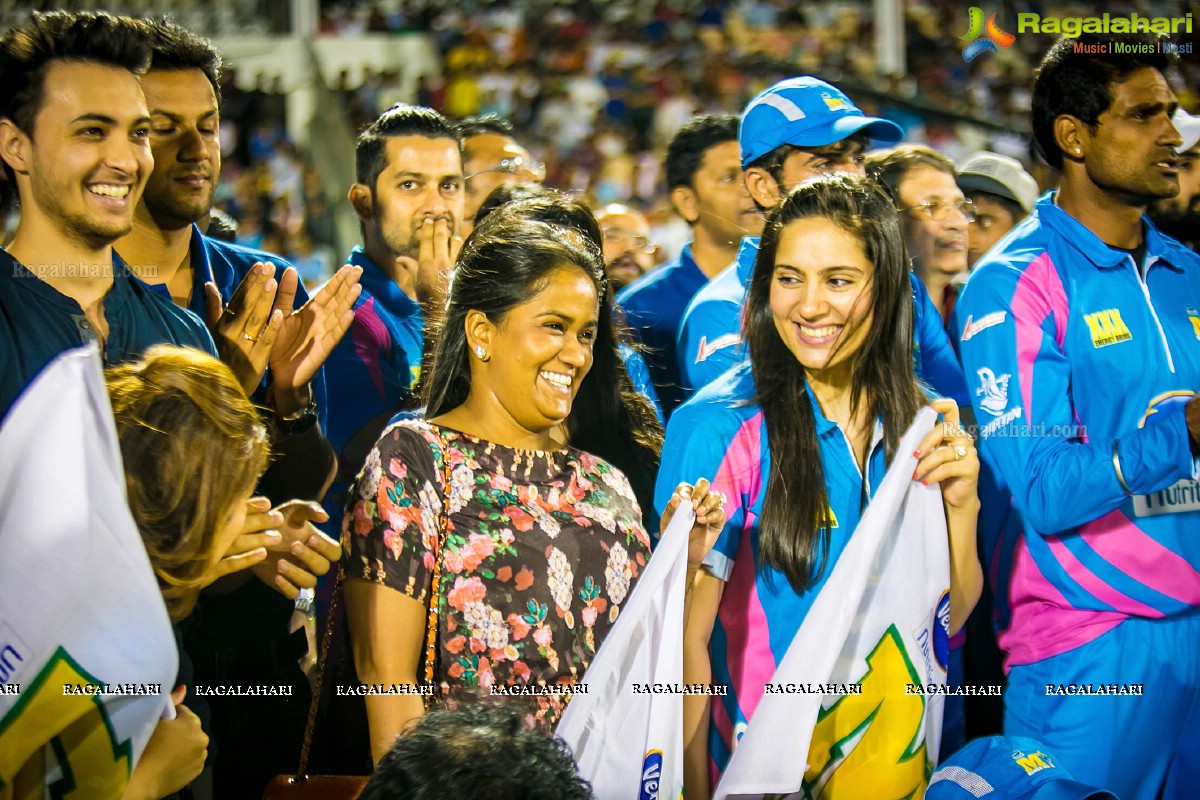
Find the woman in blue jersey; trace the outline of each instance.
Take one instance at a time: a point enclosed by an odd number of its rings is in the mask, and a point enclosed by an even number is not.
[[[685,682],[727,684],[730,692],[710,706],[706,698],[685,698],[686,796],[707,797],[794,636],[892,460],[901,437],[927,399],[912,370],[912,313],[911,286],[896,210],[875,184],[849,176],[830,176],[801,184],[769,215],[743,313],[750,363],[714,382],[676,412],[668,428],[656,493],[662,503],[685,476],[714,475],[712,491],[725,494],[727,522],[715,546],[691,579],[685,649]],[[951,632],[959,629],[978,596],[982,579],[975,551],[978,461],[971,439],[960,427],[954,401],[934,401],[944,420],[922,440],[915,479],[941,485],[949,529]]]

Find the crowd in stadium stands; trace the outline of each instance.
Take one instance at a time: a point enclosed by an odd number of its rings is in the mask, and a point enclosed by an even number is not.
[[[1155,32],[1021,40],[978,62],[962,58],[962,11],[947,2],[906,8],[907,74],[880,79],[868,6],[774,2],[408,3],[320,3],[321,35],[418,33],[437,40],[440,74],[345,70],[331,87],[354,134],[354,174],[334,190],[288,133],[288,94],[264,73],[247,89],[213,42],[175,22],[91,11],[24,14],[0,36],[0,167],[19,208],[0,254],[0,435],[11,463],[67,461],[95,480],[0,484],[1,568],[36,563],[27,592],[0,594],[0,785],[18,798],[54,793],[73,780],[93,797],[259,800],[267,784],[313,754],[312,769],[372,777],[362,798],[610,798],[609,777],[693,799],[773,793],[951,798],[984,786],[1011,797],[1105,800],[1191,799],[1200,771],[1200,266],[1200,116],[1194,116],[1197,60],[1169,54]],[[78,653],[117,650],[116,638],[83,631],[108,611],[141,646],[122,668],[160,670],[141,703],[55,688],[60,673],[115,685],[117,666]],[[618,696],[597,670],[607,655],[625,683],[648,662],[690,688],[669,703]],[[180,9],[197,26],[257,11],[239,2]],[[67,382],[98,385],[102,362],[111,403],[63,401]],[[97,542],[110,535],[133,581],[113,579]],[[806,669],[855,689],[786,690]],[[334,237],[339,205],[358,221],[355,245]],[[806,719],[772,694],[811,694]],[[286,689],[253,699],[213,687]],[[587,708],[587,734],[566,734]]]
[[[694,114],[735,111],[762,88],[791,73],[815,74],[850,90],[864,109],[900,123],[908,140],[923,141],[958,162],[982,148],[1018,158],[1036,174],[1039,168],[1030,149],[1028,115],[1031,72],[1046,44],[1044,36],[1026,35],[995,55],[965,63],[960,38],[967,30],[966,8],[949,0],[904,5],[907,71],[901,76],[881,76],[875,57],[873,3],[820,4],[778,0],[650,2],[470,2],[447,5],[416,0],[400,3],[342,3],[326,0],[321,5],[320,34],[337,35],[366,32],[427,33],[435,37],[443,62],[441,74],[409,76],[394,70],[368,71],[353,89],[345,74],[337,86],[357,132],[397,100],[433,107],[454,118],[492,114],[511,121],[518,137],[547,167],[547,184],[588,194],[596,203],[632,202],[648,214],[668,253],[679,249],[660,168],[667,141]],[[1184,107],[1196,108],[1200,61],[1185,59],[1176,90]],[[1161,13],[1183,13],[1186,2],[1162,3]],[[1142,6],[1119,2],[1104,9],[1114,15]],[[1042,14],[1056,14],[1057,4],[1050,3]]]

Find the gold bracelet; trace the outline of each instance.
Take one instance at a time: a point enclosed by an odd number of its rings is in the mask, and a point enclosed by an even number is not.
[[[1125,479],[1119,460],[1118,447],[1119,439],[1114,440],[1112,451],[1112,461],[1116,476],[1122,488],[1127,495],[1132,497],[1135,494],[1130,489]]]

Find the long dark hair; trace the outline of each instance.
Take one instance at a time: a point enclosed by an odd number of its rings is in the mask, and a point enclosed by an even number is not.
[[[596,288],[599,301],[598,327],[591,370],[582,382],[565,426],[572,446],[610,461],[637,485],[636,475],[656,467],[662,439],[662,429],[649,402],[633,388],[619,351],[616,325],[598,240],[598,227],[586,206],[574,198],[559,196],[512,202],[490,213],[470,234],[457,261],[448,292],[446,314],[438,330],[426,396],[426,418],[435,418],[465,403],[470,391],[470,368],[465,326],[466,313],[477,309],[497,324],[511,308],[526,301],[544,287],[549,273],[565,264],[576,266],[586,274]],[[592,219],[589,227],[586,220],[572,221],[583,216]],[[588,227],[597,228],[594,237]]]
[[[744,322],[756,392],[754,402],[762,408],[772,460],[759,524],[761,563],[783,572],[796,592],[803,592],[816,582],[826,566],[830,540],[829,505],[805,370],[780,337],[770,308],[770,293],[779,241],[787,224],[811,217],[826,219],[860,240],[874,269],[863,300],[872,303],[873,319],[851,367],[851,409],[857,409],[864,402],[871,421],[882,415],[886,460],[890,463],[900,439],[924,401],[912,369],[913,296],[897,212],[885,193],[873,181],[837,174],[805,182],[788,195],[768,216],[748,292]],[[855,334],[848,326],[837,346]]]

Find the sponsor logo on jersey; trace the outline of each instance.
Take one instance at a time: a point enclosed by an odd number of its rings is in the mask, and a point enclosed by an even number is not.
[[[1119,309],[1114,309],[1103,310],[1089,314],[1085,314],[1084,318],[1089,328],[1092,342],[1095,348],[1100,348],[1126,341],[1132,340],[1132,335],[1123,321]]]
[[[731,346],[734,346],[740,343],[740,334],[735,332],[723,335],[716,338],[711,343],[707,341],[707,337],[701,337],[696,358],[694,363],[702,363],[709,357],[718,351]]]
[[[1186,310],[1187,315],[1197,339],[1200,339],[1200,315],[1194,307],[1188,306]]]
[[[1007,311],[996,311],[988,314],[975,321],[972,316],[968,315],[960,341],[966,342],[981,332],[991,327],[1001,324],[1005,321],[1007,315]]]
[[[948,672],[950,612],[950,600],[949,591],[945,590],[942,594],[936,607],[933,631],[933,655],[943,672]]]
[[[652,750],[647,752],[644,759],[639,800],[659,800],[660,796],[663,767],[663,754],[661,750]]]
[[[981,382],[980,388],[976,389],[976,395],[984,397],[979,406],[994,416],[1002,415],[1008,407],[1007,389],[1011,374],[1005,374],[998,376],[989,368],[984,367],[976,370]]]
[[[1167,488],[1153,493],[1133,496],[1133,511],[1137,517],[1157,516],[1167,514],[1200,511],[1200,483],[1190,479],[1183,479]]]
[[[1055,767],[1049,756],[1042,752],[1038,751],[1026,754],[1019,750],[1012,751],[1012,757],[1016,764],[1024,769],[1027,775],[1033,775],[1045,769],[1051,769]]]

